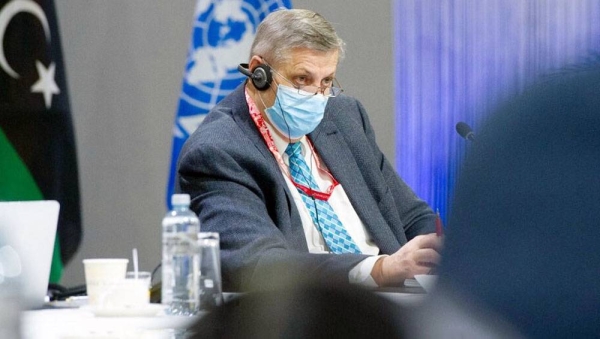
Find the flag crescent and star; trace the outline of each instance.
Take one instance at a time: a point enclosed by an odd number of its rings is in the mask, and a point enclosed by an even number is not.
[[[13,17],[20,13],[28,13],[33,15],[39,20],[43,27],[46,37],[47,43],[50,43],[51,32],[49,26],[46,16],[43,10],[38,4],[31,0],[13,0],[0,10],[0,43],[0,68],[10,76],[15,79],[19,79],[20,75],[12,69],[5,57],[3,45],[5,31]],[[51,62],[48,68],[40,61],[36,59],[36,66],[38,73],[40,79],[31,86],[31,93],[41,93],[44,98],[44,102],[47,109],[51,108],[52,96],[60,93],[60,90],[54,79],[56,66],[54,62]]]

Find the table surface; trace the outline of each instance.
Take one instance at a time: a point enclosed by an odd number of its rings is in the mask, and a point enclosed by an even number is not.
[[[106,317],[96,316],[90,311],[83,308],[45,308],[47,309],[21,312],[21,327],[22,339],[57,339],[80,338],[170,338],[173,331],[187,328],[197,320],[199,316],[190,317],[182,316],[170,316],[162,315],[147,317],[134,316],[128,317]]]
[[[97,338],[125,339],[134,338],[155,339],[172,338],[174,331],[186,329],[202,316],[191,317],[183,316],[168,316],[161,313],[155,316],[133,316],[107,317],[97,316],[85,307],[77,308],[78,304],[70,306],[68,302],[50,303],[43,310],[26,311],[21,313],[21,329],[22,339],[50,339]],[[375,293],[404,306],[419,305],[426,296],[425,291],[419,287],[401,287],[374,289]],[[225,301],[235,299],[239,294],[226,293],[224,297]]]

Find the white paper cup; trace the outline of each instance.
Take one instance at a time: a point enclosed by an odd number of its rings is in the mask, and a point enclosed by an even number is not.
[[[84,259],[83,262],[84,266],[87,292],[89,305],[94,306],[102,306],[110,291],[114,289],[115,282],[124,281],[127,269],[128,259]]]

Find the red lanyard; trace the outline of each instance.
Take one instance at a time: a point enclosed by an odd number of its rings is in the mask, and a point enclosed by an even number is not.
[[[301,190],[310,197],[325,201],[329,199],[335,188],[339,184],[329,171],[321,168],[320,163],[316,156],[315,159],[318,170],[328,175],[332,182],[326,192],[318,191],[299,183],[295,182],[289,171],[289,168],[285,164],[282,157],[277,148],[265,121],[264,120],[258,108],[246,89],[245,94],[251,117],[262,136],[268,148],[275,158],[281,168],[296,188]],[[316,153],[309,139],[307,137],[307,141],[314,155]]]

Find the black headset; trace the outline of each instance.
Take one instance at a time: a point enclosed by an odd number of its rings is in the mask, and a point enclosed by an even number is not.
[[[272,82],[272,77],[271,68],[265,64],[261,64],[257,66],[251,72],[249,69],[249,65],[245,63],[241,63],[237,68],[241,73],[250,78],[255,88],[261,91],[263,91],[269,88]]]

